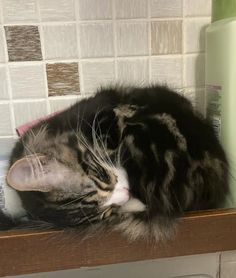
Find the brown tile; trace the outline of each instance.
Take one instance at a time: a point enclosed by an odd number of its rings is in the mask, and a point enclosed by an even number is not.
[[[62,95],[67,95],[78,94],[80,90],[79,81],[78,64],[76,63],[54,63],[52,64],[47,64],[46,66],[47,74],[48,86],[49,96]]]
[[[178,20],[173,20],[175,21],[170,20],[172,21],[153,21],[151,24],[151,44],[152,54],[156,55],[161,54],[173,54],[182,53],[182,21]]]
[[[40,38],[38,28],[37,26],[5,26],[5,30],[8,50],[9,60],[10,61],[33,61],[42,60],[41,46],[40,42]]]

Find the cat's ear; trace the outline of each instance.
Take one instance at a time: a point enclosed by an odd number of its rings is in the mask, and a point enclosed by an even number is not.
[[[52,190],[55,186],[55,181],[56,175],[55,173],[59,171],[64,169],[56,169],[62,167],[60,164],[55,162],[55,160],[47,158],[46,156],[38,155],[31,155],[23,158],[15,162],[11,167],[8,172],[7,177],[7,181],[8,185],[19,191],[35,191],[48,192]]]

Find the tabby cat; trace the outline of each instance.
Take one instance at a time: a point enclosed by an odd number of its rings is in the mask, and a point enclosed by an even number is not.
[[[215,208],[222,205],[228,193],[228,163],[224,152],[211,125],[196,112],[188,100],[168,88],[159,86],[152,86],[143,88],[126,87],[103,88],[93,96],[82,100],[66,110],[49,119],[45,120],[28,130],[17,142],[12,152],[7,179],[8,184],[17,191],[28,214],[29,221],[44,223],[58,227],[86,228],[95,227],[122,231],[131,239],[153,237],[157,239],[164,238],[170,234],[176,219],[186,211]]]

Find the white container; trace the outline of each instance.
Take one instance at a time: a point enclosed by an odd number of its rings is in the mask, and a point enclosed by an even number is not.
[[[236,17],[219,20],[211,24],[206,31],[206,116],[212,120],[215,129],[226,152],[230,165],[230,184],[232,199],[228,205],[232,206],[236,204]]]

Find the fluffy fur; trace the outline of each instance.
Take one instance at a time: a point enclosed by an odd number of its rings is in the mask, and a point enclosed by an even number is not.
[[[11,155],[10,164],[11,168],[8,174],[8,184],[17,189],[30,219],[62,227],[75,227],[81,229],[95,223],[96,227],[107,227],[122,231],[131,239],[154,236],[157,240],[171,233],[176,218],[186,211],[215,208],[221,206],[228,192],[228,164],[223,150],[210,124],[194,111],[191,104],[183,97],[165,87],[154,86],[145,88],[114,88],[102,89],[94,96],[79,102],[70,108],[30,129],[17,143]]]

